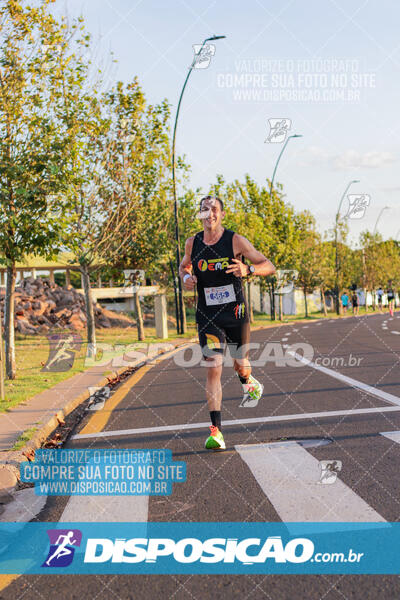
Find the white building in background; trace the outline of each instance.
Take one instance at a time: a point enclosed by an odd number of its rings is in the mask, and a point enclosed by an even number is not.
[[[302,290],[294,288],[291,292],[282,296],[283,315],[293,315],[304,312],[304,295]],[[270,314],[270,300],[269,293],[266,292],[261,296],[259,283],[251,282],[251,295],[253,310],[263,313]],[[310,312],[322,310],[320,291],[316,290],[315,292],[307,295],[308,310]],[[279,296],[277,294],[276,296],[275,304],[277,312],[279,305]]]

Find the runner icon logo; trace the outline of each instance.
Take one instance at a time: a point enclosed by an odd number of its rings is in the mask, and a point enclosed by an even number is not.
[[[199,69],[203,69],[208,68],[211,61],[211,58],[215,55],[216,47],[214,44],[205,44],[204,46],[200,44],[193,44],[194,56],[194,68]]]
[[[72,368],[74,363],[75,353],[80,350],[82,342],[81,336],[77,333],[64,333],[60,334],[53,334],[47,337],[50,346],[48,359],[47,360],[41,371],[64,372]]]
[[[338,474],[342,468],[342,462],[338,460],[319,460],[320,472],[320,478],[318,483],[323,484],[332,484],[336,481]]]
[[[240,318],[244,317],[245,313],[245,304],[243,303],[239,304],[237,304],[234,309],[235,317],[236,318]]]
[[[269,134],[264,143],[281,143],[285,141],[289,130],[291,129],[291,120],[287,118],[274,118],[272,119],[268,119],[270,130]]]
[[[96,411],[100,410],[104,408],[105,401],[110,397],[110,387],[108,386],[100,387],[96,386],[87,387],[90,394],[89,402],[85,410],[92,411]]]
[[[366,210],[370,203],[370,195],[366,194],[349,194],[347,196],[349,203],[348,211],[344,218],[353,219],[360,219],[364,217]]]
[[[74,546],[79,547],[82,540],[82,532],[77,529],[52,529],[47,531],[50,542],[50,548],[45,561],[42,565],[42,567],[67,567],[72,563],[75,550]]]

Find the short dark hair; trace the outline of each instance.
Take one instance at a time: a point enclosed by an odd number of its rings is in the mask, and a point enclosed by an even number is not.
[[[223,202],[219,197],[207,195],[200,200],[200,207],[201,209],[202,202],[205,200],[211,200],[215,199],[216,200],[220,203],[221,209],[222,212],[224,209]]]

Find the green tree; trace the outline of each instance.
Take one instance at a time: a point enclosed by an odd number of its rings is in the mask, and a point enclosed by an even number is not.
[[[315,227],[315,219],[307,213],[297,218],[298,227],[297,230],[298,235],[296,246],[296,253],[297,257],[295,263],[298,274],[297,285],[301,286],[304,296],[305,316],[308,317],[308,311],[307,294],[312,293],[315,289],[321,285],[323,274],[323,268],[322,257],[323,249],[320,236]]]
[[[137,80],[125,87],[120,83],[106,95],[105,102],[115,121],[119,124],[118,132],[120,139],[109,154],[107,167],[113,190],[104,190],[102,205],[106,209],[110,203],[110,197],[117,192],[126,212],[126,217],[105,244],[96,247],[108,262],[116,268],[142,269],[157,283],[165,283],[165,270],[174,247],[172,239],[173,215],[169,166],[170,160],[170,150],[168,133],[169,107],[166,101],[156,105],[147,104],[139,84]],[[144,339],[144,330],[138,294],[136,291],[134,297],[138,327],[139,339]],[[103,228],[98,234],[103,236]],[[121,130],[121,124],[126,128]]]
[[[49,212],[49,207],[57,196],[65,191],[70,173],[71,137],[65,100],[71,89],[75,87],[83,76],[82,70],[84,66],[80,52],[87,44],[80,20],[73,21],[69,27],[63,18],[59,23],[49,12],[50,0],[42,0],[36,8],[18,0],[5,0],[0,8],[0,27],[2,35],[0,45],[0,243],[1,263],[7,266],[7,281],[5,307],[5,348],[7,376],[12,379],[16,376],[14,337],[14,298],[16,274],[15,263],[28,254],[40,255],[50,259],[61,247],[61,235],[64,225],[63,214],[59,215]],[[78,51],[74,53],[69,50],[73,40]]]

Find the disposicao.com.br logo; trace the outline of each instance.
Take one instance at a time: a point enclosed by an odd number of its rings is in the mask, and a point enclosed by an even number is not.
[[[240,540],[236,538],[211,538],[203,540],[194,537],[184,538],[177,541],[169,538],[145,538],[117,539],[91,538],[87,540],[84,563],[104,563],[108,562],[117,563],[156,563],[166,557],[172,558],[175,562],[184,564],[195,563],[206,563],[210,564],[239,562],[246,566],[271,560],[277,563],[305,563],[309,561],[314,562],[359,562],[363,554],[354,552],[350,549],[347,555],[343,553],[314,553],[314,542],[307,538],[294,538],[284,544],[281,536],[270,536],[265,539],[259,538],[247,538]]]
[[[219,573],[248,574],[253,573],[354,573],[361,574],[398,573],[398,557],[400,553],[400,523],[337,523],[223,522],[219,523],[193,522],[80,522],[66,523],[28,522],[21,528],[20,523],[0,523],[0,543],[8,549],[0,557],[0,573],[10,573],[13,568],[18,573],[118,574]]]

